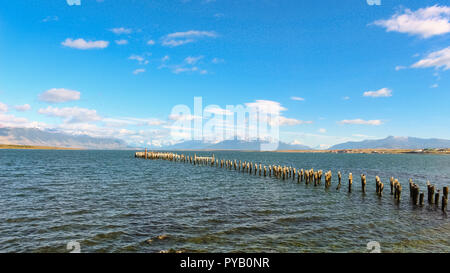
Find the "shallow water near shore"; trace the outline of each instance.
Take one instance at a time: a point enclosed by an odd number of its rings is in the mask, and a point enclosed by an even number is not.
[[[68,241],[78,241],[82,252],[158,252],[162,250],[177,250],[189,252],[367,252],[367,242],[378,241],[382,252],[450,252],[450,221],[440,209],[426,203],[426,180],[440,188],[450,185],[450,155],[382,154],[319,154],[252,152],[196,152],[197,156],[214,154],[218,159],[245,160],[263,164],[288,165],[297,168],[331,170],[333,174],[331,188],[325,191],[324,182],[316,187],[291,180],[283,180],[213,167],[160,160],[135,159],[133,151],[0,150],[0,252],[70,252],[66,248]],[[425,195],[425,205],[419,208],[412,205],[409,197],[408,178],[413,178]],[[398,205],[389,193],[389,176],[399,179],[403,186],[402,199]],[[384,197],[375,196],[375,178],[377,174],[385,184]],[[362,195],[359,174],[367,174],[367,193]],[[347,193],[347,174],[353,172],[353,193]],[[343,185],[337,192],[337,170],[343,174]],[[191,155],[195,152],[177,152]]]

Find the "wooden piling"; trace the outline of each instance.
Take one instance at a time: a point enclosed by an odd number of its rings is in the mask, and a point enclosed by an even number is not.
[[[361,176],[361,180],[362,192],[365,193],[366,193],[366,177],[363,173]]]
[[[401,195],[402,187],[400,183],[399,183],[397,179],[395,179],[394,182],[394,198],[396,201],[400,201],[401,199]]]
[[[327,189],[331,186],[331,182],[332,174],[331,170],[329,171],[325,174],[325,188]]]
[[[427,183],[427,190],[428,202],[429,204],[433,204],[434,198],[434,194],[435,188],[428,180]]]
[[[436,206],[440,205],[439,204],[439,200],[440,190],[437,190],[436,194],[435,192],[435,197],[434,198]]]
[[[341,182],[342,176],[340,171],[338,171],[338,184],[336,190],[339,190],[341,186]]]
[[[352,178],[352,173],[349,173],[349,175],[348,180],[349,178],[348,192],[351,193],[352,189],[352,182],[353,176]]]
[[[423,206],[424,202],[424,194],[422,191],[419,196],[419,205],[422,206]]]

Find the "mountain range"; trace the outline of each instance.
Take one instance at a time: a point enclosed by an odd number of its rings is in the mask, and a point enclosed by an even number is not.
[[[164,147],[163,150],[240,150],[255,151],[259,151],[263,144],[268,144],[268,142],[256,140],[254,141],[248,141],[233,139],[235,140],[225,140],[215,144],[202,142],[203,141],[187,141],[183,142],[173,145]],[[297,145],[279,142],[277,150],[311,150],[311,148],[307,146],[303,145]]]
[[[31,128],[11,128],[5,127],[0,129],[0,144],[7,144],[60,147],[90,149],[133,149],[125,141],[114,138],[99,138],[86,135],[73,135],[54,131]],[[433,138],[431,139],[426,139],[411,137],[404,137],[390,136],[386,138],[375,140],[365,140],[357,142],[347,142],[335,145],[329,148],[329,150],[358,149],[415,149],[438,148],[450,148],[450,140]],[[256,151],[260,150],[262,144],[268,143],[266,142],[257,140],[253,141],[247,141],[235,139],[231,140],[226,140],[216,143],[209,143],[201,141],[187,141],[168,146],[156,148],[162,150],[245,150]],[[298,145],[279,142],[277,150],[313,150],[313,148],[303,145]],[[156,147],[149,147],[154,149]]]
[[[9,144],[24,145],[43,146],[62,147],[71,148],[94,149],[124,149],[128,148],[127,144],[122,140],[111,138],[98,138],[85,135],[72,135],[64,133],[43,130],[32,128],[11,128],[5,127],[0,129],[0,144]]]
[[[365,140],[358,142],[347,142],[340,144],[335,145],[329,148],[330,150],[351,149],[415,149],[438,148],[450,148],[450,140],[432,138],[430,139],[426,139],[411,137],[404,137],[390,136],[384,139],[372,140]]]

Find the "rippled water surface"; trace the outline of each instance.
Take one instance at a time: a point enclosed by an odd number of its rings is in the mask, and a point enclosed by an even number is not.
[[[316,187],[295,181],[256,176],[231,170],[159,160],[135,159],[133,151],[70,151],[0,150],[0,252],[67,252],[67,243],[74,240],[80,243],[82,252],[158,252],[162,250],[177,250],[191,252],[365,252],[368,241],[378,241],[383,252],[450,252],[450,221],[444,213],[433,205],[414,207],[410,202],[407,180],[412,177],[426,195],[425,182],[429,180],[440,188],[450,185],[450,156],[440,155],[324,154],[229,152],[214,152],[216,158],[248,160],[258,163],[288,165],[298,168],[314,168],[333,172],[332,188],[324,190],[324,183]],[[403,186],[402,201],[397,205],[389,193],[389,176],[397,177]],[[384,197],[375,196],[375,175],[379,175],[385,184]],[[367,193],[362,195],[359,176],[362,172],[367,175]],[[354,174],[353,193],[347,193],[347,175],[350,171]],[[343,172],[343,187],[337,192],[337,171]],[[206,155],[212,154],[207,152],[197,152]]]

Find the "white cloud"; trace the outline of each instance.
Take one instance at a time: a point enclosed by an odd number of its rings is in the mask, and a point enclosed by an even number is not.
[[[301,97],[292,96],[291,99],[291,100],[298,101],[304,101],[305,99]]]
[[[351,120],[343,120],[338,122],[339,124],[354,125],[369,125],[378,126],[382,124],[382,121],[380,120],[366,120],[358,119],[355,119]]]
[[[194,40],[192,39],[185,39],[183,40],[166,40],[162,43],[164,46],[175,47],[190,43],[194,42]]]
[[[294,145],[303,145],[303,142],[299,140],[298,141],[297,139],[293,141],[289,144]]]
[[[172,70],[173,73],[177,74],[185,72],[195,72],[199,70],[198,67],[194,66],[195,67],[185,67],[175,66]]]
[[[438,51],[433,52],[427,55],[424,59],[420,60],[412,65],[411,67],[416,68],[423,68],[434,67],[437,69],[443,67],[445,71],[446,70],[450,69],[450,46],[448,47]]]
[[[137,75],[138,74],[143,73],[147,70],[143,69],[137,69],[133,71],[133,74]]]
[[[256,100],[255,102],[249,103],[245,103],[246,107],[253,108],[253,110],[271,114],[278,114],[282,112],[287,110],[286,108],[282,107],[280,103],[278,102],[267,100]]]
[[[283,116],[279,116],[278,119],[278,125],[281,126],[291,126],[303,124],[310,124],[313,122],[311,121],[307,121],[299,120],[291,118],[287,118]],[[274,124],[272,123],[268,123],[272,125]]]
[[[49,106],[46,108],[42,108],[38,110],[38,113],[49,116],[58,117],[63,118],[65,123],[80,123],[92,121],[98,121],[102,118],[97,114],[96,110],[86,109],[87,108],[71,107],[60,108]]]
[[[189,64],[195,64],[200,60],[204,57],[203,56],[191,57],[193,56],[190,56],[186,57],[184,61]]]
[[[214,32],[210,31],[203,31],[191,30],[189,31],[184,32],[180,32],[172,33],[167,35],[168,38],[176,38],[195,37],[215,37],[218,35]]]
[[[80,92],[72,90],[61,88],[55,88],[48,90],[38,96],[41,101],[52,103],[58,103],[70,101],[79,100],[80,98]]]
[[[171,58],[167,55],[166,55],[160,60],[163,62],[165,62],[169,60]]]
[[[208,37],[211,38],[217,37],[217,33],[210,31],[205,31],[192,30],[184,32],[179,32],[171,33],[162,38],[162,45],[165,46],[174,47],[179,46],[197,41],[197,39],[202,38]]]
[[[70,6],[76,5],[79,6],[81,5],[81,0],[66,0],[66,3]]]
[[[367,91],[363,93],[363,96],[368,97],[375,97],[373,98],[382,97],[391,97],[392,95],[392,90],[391,90],[387,88],[383,88],[376,91]]]
[[[405,66],[396,66],[395,69],[397,71],[402,70],[406,68]]]
[[[122,40],[115,40],[115,43],[118,45],[124,45],[128,44],[128,41],[124,39],[120,39]]]
[[[132,55],[127,59],[131,60],[135,60],[138,61],[139,64],[144,65],[148,64],[149,62],[149,61],[145,59],[145,57],[138,55]]]
[[[132,31],[132,29],[121,27],[120,28],[116,28],[110,29],[110,31],[116,34],[130,34]]]
[[[282,116],[282,112],[287,110],[287,108],[283,107],[279,102],[267,100],[257,100],[254,102],[244,104],[251,110],[257,112],[267,114],[272,116],[270,120],[266,121],[272,126],[276,125],[277,121],[279,126],[290,126],[304,124],[311,124],[313,121],[306,121],[289,118]],[[265,122],[264,119],[260,121]]]
[[[41,21],[43,22],[57,21],[59,20],[58,16],[48,16]]]
[[[17,117],[13,115],[8,114],[4,114],[0,112],[0,127],[10,127],[31,128],[46,128],[47,126],[46,124],[41,122],[29,121],[28,119],[20,117]]]
[[[345,96],[341,99],[346,100],[350,100],[350,97],[349,96]]]
[[[108,41],[98,40],[100,41],[87,41],[81,38],[79,39],[74,40],[70,38],[67,38],[64,42],[60,43],[64,46],[68,47],[82,50],[95,49],[103,49],[107,47],[108,47],[109,43]]]
[[[31,106],[29,104],[26,104],[22,105],[17,105],[13,107],[18,111],[23,112],[27,111],[31,109]]]
[[[318,131],[320,132],[318,133],[325,133],[328,131],[324,128],[320,128]]]
[[[8,110],[8,106],[5,104],[1,102],[0,103],[0,112],[7,112]]]
[[[431,88],[436,88],[440,85],[436,84],[434,84],[429,87]]]
[[[388,32],[392,31],[414,35],[418,35],[424,38],[428,38],[437,35],[441,35],[450,32],[450,7],[436,5],[429,7],[419,9],[415,11],[411,11],[410,9],[406,9],[401,13],[397,13],[387,20],[379,20],[374,22],[375,25],[385,27]]]
[[[149,45],[154,45],[155,43],[155,41],[154,40],[150,40],[146,43]]]

